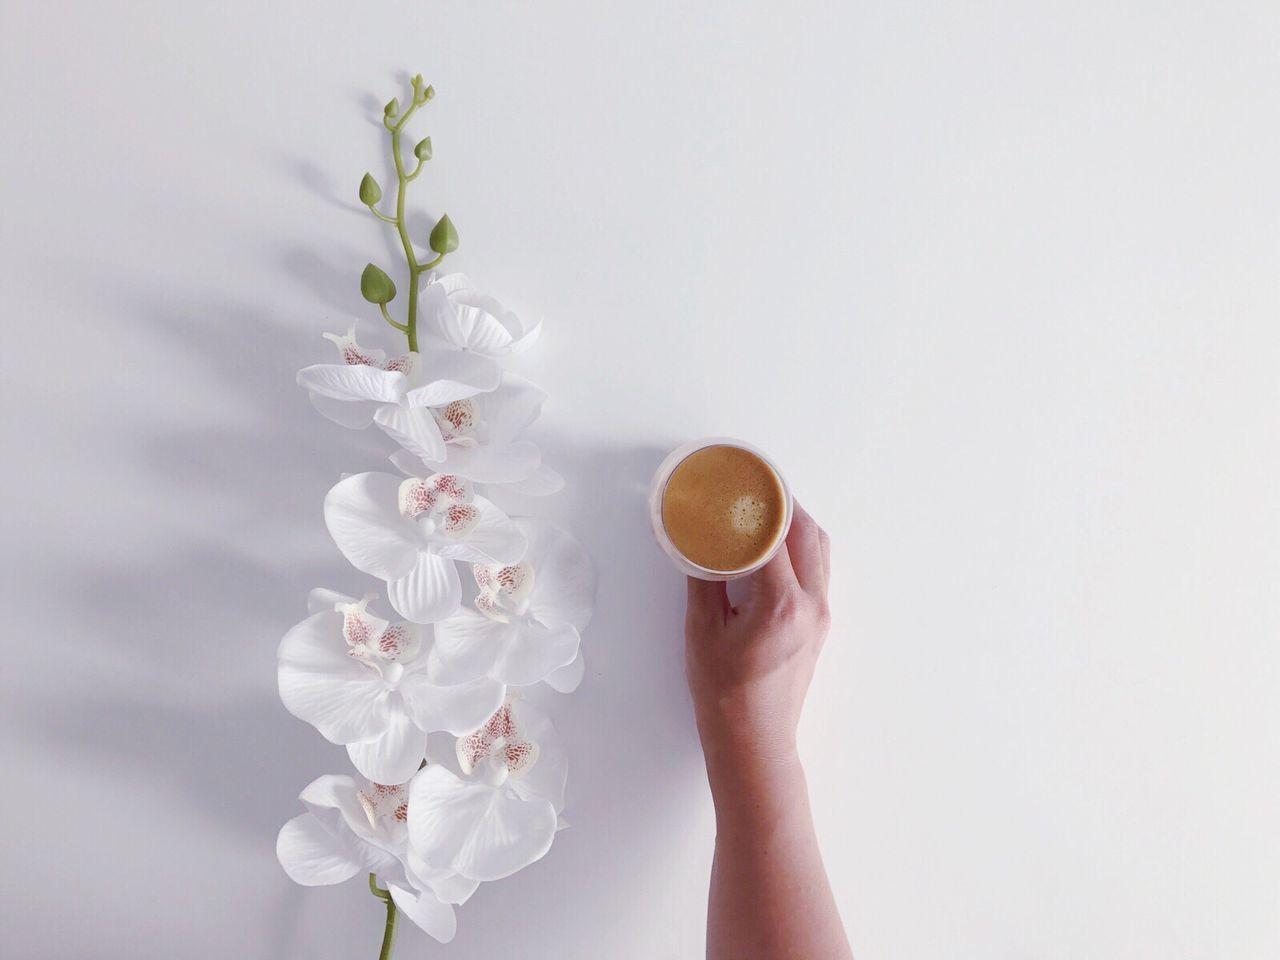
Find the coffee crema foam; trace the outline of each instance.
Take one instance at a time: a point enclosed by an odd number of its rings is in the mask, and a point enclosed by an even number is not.
[[[773,549],[779,539],[785,519],[785,492],[779,476],[762,458],[748,450],[730,445],[714,445],[697,450],[678,464],[666,482],[662,498],[662,524],[673,545],[688,561],[709,570],[727,574],[753,566]]]

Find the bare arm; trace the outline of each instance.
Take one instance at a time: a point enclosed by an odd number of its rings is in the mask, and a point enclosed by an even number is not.
[[[802,704],[828,627],[829,540],[799,505],[786,544],[769,564],[749,578],[747,599],[737,608],[730,608],[724,584],[690,579],[686,631],[687,671],[716,812],[717,833],[708,914],[707,953],[709,960],[850,960],[852,956],[824,869],[811,818],[804,774],[796,751],[795,734]]]

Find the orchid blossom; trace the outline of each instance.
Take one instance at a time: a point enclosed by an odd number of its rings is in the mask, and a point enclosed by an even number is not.
[[[309,601],[310,616],[290,630],[280,643],[278,675],[279,694],[290,713],[311,724],[332,743],[345,745],[353,765],[364,776],[381,783],[403,783],[421,766],[429,732],[448,731],[456,736],[473,729],[504,701],[504,684],[487,678],[452,684],[438,682],[439,669],[432,668],[430,628],[406,622],[390,623],[369,611],[370,596],[358,600],[327,590],[314,590]]]
[[[408,816],[410,857],[416,862],[474,881],[500,880],[544,856],[551,846],[563,806],[567,769],[565,755],[555,729],[544,715],[526,701],[510,700],[482,726],[456,743],[461,776],[442,764],[432,764],[421,770],[410,784]]]
[[[591,561],[580,543],[560,527],[523,518],[514,522],[530,545],[521,563],[510,565],[477,564],[472,567],[478,590],[473,609],[464,608],[435,625],[435,641],[430,657],[442,665],[439,676],[457,682],[485,677],[510,685],[525,685],[548,679],[560,672],[570,690],[578,684],[567,679],[579,654],[580,634],[590,620],[595,586]]]
[[[384,351],[362,348],[355,339],[355,323],[346,335],[324,334],[337,346],[340,363],[317,363],[298,371],[297,382],[308,390],[314,407],[331,420],[349,428],[364,428],[373,422],[406,449],[423,459],[442,460],[445,456],[444,439],[434,418],[425,410],[476,396],[498,387],[501,372],[487,359],[454,349],[432,350],[404,354],[387,361]]]
[[[325,499],[324,514],[330,534],[346,559],[361,571],[386,581],[389,603],[405,619],[418,624],[430,623],[451,615],[460,605],[461,585],[454,560],[485,563],[518,563],[527,546],[524,534],[495,504],[473,493],[469,483],[454,475],[441,474],[403,479],[384,473],[363,473],[346,478],[331,489]]]
[[[533,495],[544,495],[556,492],[563,486],[563,478],[543,463],[537,445],[518,437],[536,419],[546,398],[545,392],[524,378],[504,372],[496,389],[438,407],[413,410],[410,415],[417,418],[431,417],[443,438],[444,455],[436,459],[417,456],[405,448],[391,455],[392,462],[408,475],[420,473],[424,465],[432,472],[452,473],[478,483],[513,485],[517,491]]]
[[[277,836],[277,858],[292,881],[308,886],[329,885],[343,882],[364,871],[380,877],[387,885],[383,893],[418,926],[439,942],[449,942],[457,931],[453,903],[463,903],[478,884],[445,871],[434,871],[438,892],[422,873],[409,871],[404,861],[407,855],[407,823],[409,804],[407,785],[388,785],[370,782],[361,787],[349,776],[325,775],[308,784],[299,797],[308,811],[286,822]]]
[[[430,275],[422,294],[424,319],[430,332],[458,349],[489,358],[497,358],[523,351],[533,344],[540,332],[541,322],[528,322],[495,298],[473,288],[468,277],[460,273]]]

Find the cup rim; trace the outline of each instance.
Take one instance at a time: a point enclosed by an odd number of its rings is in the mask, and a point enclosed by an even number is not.
[[[697,579],[712,581],[728,581],[749,575],[770,562],[784,543],[793,518],[794,502],[790,486],[778,465],[767,453],[752,444],[734,437],[714,436],[688,441],[675,448],[660,464],[651,482],[649,497],[651,530],[659,546],[682,572]],[[680,463],[697,451],[716,446],[730,446],[745,450],[760,458],[776,476],[783,490],[784,506],[783,522],[777,537],[766,553],[750,565],[730,571],[718,570],[702,566],[689,559],[674,545],[666,531],[662,518],[662,505],[668,481]]]

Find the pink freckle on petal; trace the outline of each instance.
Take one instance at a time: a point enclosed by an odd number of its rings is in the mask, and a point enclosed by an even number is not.
[[[346,344],[342,349],[344,362],[348,365],[365,365],[376,366],[376,362],[369,356],[361,352],[354,343]]]
[[[449,507],[446,513],[444,527],[448,532],[463,532],[473,526],[479,519],[479,511],[471,504],[456,504]]]

